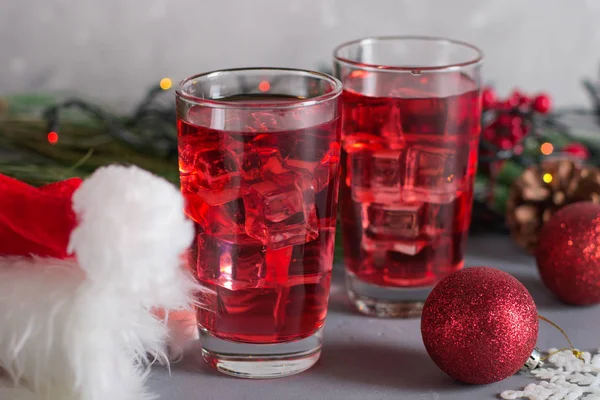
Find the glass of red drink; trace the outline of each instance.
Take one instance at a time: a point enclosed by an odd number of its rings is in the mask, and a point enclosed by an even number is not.
[[[482,55],[480,50],[468,44],[444,39],[421,37],[383,37],[358,40],[341,45],[333,52],[336,75],[343,83],[342,108],[342,175],[340,212],[342,217],[347,291],[352,302],[360,312],[370,315],[390,317],[408,317],[420,315],[423,303],[433,286],[448,274],[463,267],[463,256],[471,214],[480,125],[480,70]]]
[[[319,359],[329,293],[333,256],[338,194],[341,126],[340,81],[322,73],[299,70],[268,68],[249,68],[218,71],[197,75],[184,80],[177,91],[177,118],[181,190],[186,200],[186,213],[195,221],[196,239],[189,253],[190,264],[200,283],[208,290],[199,296],[197,315],[201,338],[203,359],[214,368],[229,375],[251,378],[265,378],[292,375],[310,367]]]

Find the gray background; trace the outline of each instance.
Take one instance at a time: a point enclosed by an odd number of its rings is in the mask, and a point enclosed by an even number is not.
[[[139,98],[149,85],[166,75],[175,79],[206,70],[240,66],[263,65],[317,68],[322,63],[329,64],[332,48],[341,42],[368,35],[413,34],[440,35],[468,41],[480,46],[487,55],[485,70],[486,80],[494,82],[502,94],[517,86],[529,92],[547,89],[559,105],[588,104],[579,82],[583,76],[595,77],[600,57],[600,1],[596,0],[451,0],[117,0],[0,0],[0,95],[31,90],[75,90],[93,99],[99,99],[117,107],[129,106]]]
[[[161,396],[161,400],[223,400],[338,399],[342,400],[383,399],[406,400],[478,400],[495,399],[501,391],[520,389],[533,380],[518,374],[498,383],[480,386],[465,385],[454,381],[438,369],[428,356],[421,340],[419,319],[389,320],[370,318],[354,313],[347,304],[344,292],[341,265],[336,265],[328,316],[325,329],[325,343],[320,361],[310,370],[289,378],[255,381],[232,378],[211,370],[191,351],[180,364],[173,365],[171,378],[166,370],[157,367],[152,373],[150,387]],[[540,313],[564,328],[575,345],[585,351],[596,351],[600,346],[600,306],[584,307],[569,307],[558,302],[539,280],[534,260],[519,250],[508,237],[481,236],[476,238],[470,238],[468,255],[466,261],[467,266],[485,265],[505,270],[520,280],[532,294]],[[542,321],[538,341],[540,349],[568,347],[566,341],[557,330]]]

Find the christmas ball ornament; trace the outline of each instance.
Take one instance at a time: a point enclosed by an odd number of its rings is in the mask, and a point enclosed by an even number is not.
[[[565,303],[577,305],[586,305],[600,303],[600,205],[592,202],[581,202],[564,207],[559,211],[545,224],[540,232],[538,246],[536,252],[536,259],[539,272],[545,285]]]
[[[486,384],[502,380],[515,373],[525,364],[534,349],[538,334],[538,317],[536,305],[528,291],[517,279],[502,271],[488,267],[471,267],[451,274],[435,286],[425,303],[422,313],[421,328],[423,341],[430,356],[439,368],[455,379],[469,384]]]
[[[538,112],[543,114],[547,114],[550,111],[552,103],[551,97],[547,94],[543,93],[536,96],[533,101],[533,109]]]
[[[567,159],[547,160],[538,165],[534,165],[525,170],[512,184],[507,201],[506,218],[512,236],[518,245],[530,253],[534,253],[538,240],[538,235],[541,227],[558,210],[568,204],[583,201],[592,201],[600,204],[600,170],[591,166],[584,166]]]

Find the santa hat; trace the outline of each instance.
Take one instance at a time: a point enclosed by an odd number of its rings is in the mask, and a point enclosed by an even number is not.
[[[69,237],[76,224],[76,218],[72,208],[72,196],[83,181],[77,177],[37,188],[7,176],[0,174],[0,256],[27,256],[34,255],[46,257],[66,258]]]

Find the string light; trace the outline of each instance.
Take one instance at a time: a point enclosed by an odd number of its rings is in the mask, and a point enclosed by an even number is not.
[[[270,83],[268,81],[264,80],[260,82],[258,86],[259,91],[264,92],[265,92],[269,91],[270,87]]]
[[[541,153],[545,155],[551,155],[554,149],[552,144],[548,142],[546,142],[542,144],[540,148]]]
[[[553,179],[553,178],[552,174],[548,173],[545,173],[542,178],[545,183],[551,183]]]
[[[57,143],[59,138],[59,135],[55,132],[53,131],[48,133],[47,138],[48,142],[53,145]]]
[[[166,90],[170,89],[172,86],[172,80],[169,78],[165,78],[167,77],[160,79],[160,84],[159,84],[161,89]]]

